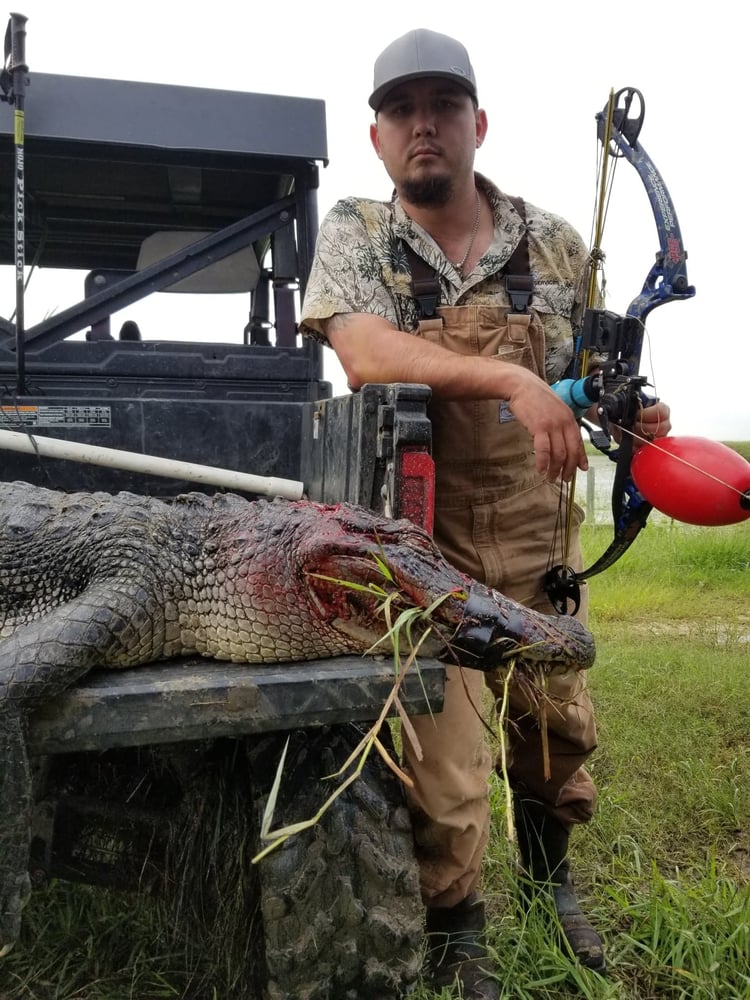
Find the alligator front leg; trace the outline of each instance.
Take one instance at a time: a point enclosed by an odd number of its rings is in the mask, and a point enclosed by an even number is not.
[[[18,714],[0,710],[0,958],[8,953],[17,939],[20,931],[22,909],[30,893],[28,870],[31,809],[31,778],[22,724]]]

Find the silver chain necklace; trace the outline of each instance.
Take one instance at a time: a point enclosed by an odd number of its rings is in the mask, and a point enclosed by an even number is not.
[[[468,259],[474,244],[478,231],[481,212],[481,205],[479,193],[475,188],[476,200],[476,211],[473,228],[466,251],[460,262],[452,262],[457,271],[463,276],[463,269]]]

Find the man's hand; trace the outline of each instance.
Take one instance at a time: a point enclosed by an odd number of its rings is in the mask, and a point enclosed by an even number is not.
[[[520,421],[533,437],[537,470],[553,482],[560,478],[569,483],[577,468],[586,472],[588,464],[580,429],[571,409],[540,379],[525,369],[518,368],[519,382],[509,398],[509,406],[516,418]]]
[[[643,408],[639,412],[634,429],[635,435],[634,445],[637,449],[653,439],[667,436],[671,430],[670,413],[670,408],[660,400]]]

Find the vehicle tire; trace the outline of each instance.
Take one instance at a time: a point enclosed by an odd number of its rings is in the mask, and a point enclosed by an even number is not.
[[[267,972],[266,1000],[390,1000],[404,995],[415,984],[420,969],[424,919],[410,818],[406,808],[402,784],[373,748],[361,773],[341,795],[330,803],[314,826],[294,834],[258,862]],[[353,723],[294,733],[290,735],[272,829],[313,818],[336,787],[338,779],[326,780],[346,762],[365,732]],[[256,798],[258,830],[287,737],[276,735],[258,740],[249,752]],[[391,753],[390,732],[383,732]]]

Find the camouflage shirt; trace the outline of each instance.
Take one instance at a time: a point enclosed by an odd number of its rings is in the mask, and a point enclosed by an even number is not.
[[[494,240],[471,273],[463,278],[430,235],[405,213],[396,195],[390,203],[352,197],[340,200],[325,217],[319,231],[314,261],[304,297],[300,332],[325,342],[321,321],[340,313],[372,313],[383,317],[403,331],[416,332],[419,321],[419,307],[410,290],[411,275],[403,242],[407,242],[438,274],[443,305],[509,305],[501,273],[522,236],[523,223],[509,199],[483,176],[476,174],[477,183],[488,199],[494,215]],[[534,281],[533,309],[540,315],[545,333],[547,378],[550,383],[563,376],[573,356],[573,331],[580,323],[588,250],[576,230],[563,219],[526,202],[530,266]]]

